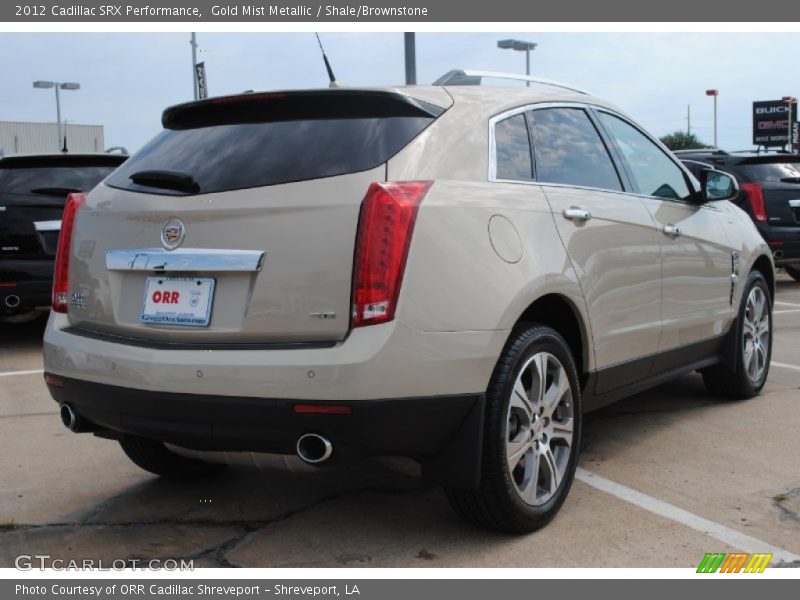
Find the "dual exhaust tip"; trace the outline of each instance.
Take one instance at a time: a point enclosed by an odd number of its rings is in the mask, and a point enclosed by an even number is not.
[[[306,433],[298,438],[296,445],[297,456],[305,463],[311,465],[319,465],[330,459],[333,453],[333,445],[330,439],[323,435],[315,433]],[[92,425],[81,418],[70,404],[65,403],[60,406],[60,417],[63,424],[69,430],[77,433],[92,430]]]

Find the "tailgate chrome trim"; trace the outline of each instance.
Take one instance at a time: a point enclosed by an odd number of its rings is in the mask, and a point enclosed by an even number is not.
[[[106,251],[106,266],[109,271],[135,271],[180,272],[208,271],[215,272],[256,272],[261,270],[266,254],[263,250],[203,249],[185,248],[173,251],[168,251],[157,248],[141,248],[137,249],[112,250]]]
[[[43,232],[56,231],[60,231],[62,222],[59,220],[51,220],[47,221],[40,221],[34,222],[34,226],[36,231]]]

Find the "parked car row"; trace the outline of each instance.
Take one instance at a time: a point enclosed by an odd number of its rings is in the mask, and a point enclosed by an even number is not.
[[[193,102],[169,108],[162,115],[164,130],[90,192],[68,195],[55,260],[53,308],[45,335],[45,380],[67,428],[115,440],[139,467],[168,478],[208,476],[242,453],[292,454],[317,467],[376,456],[405,456],[420,462],[424,479],[443,485],[456,512],[475,525],[522,533],[544,526],[559,511],[575,475],[584,413],[691,371],[700,371],[711,394],[746,399],[762,390],[768,375],[772,343],[773,251],[741,207],[739,179],[706,162],[692,171],[618,108],[571,86],[532,79],[530,87],[475,86],[491,74],[456,71],[431,86],[248,93]]]

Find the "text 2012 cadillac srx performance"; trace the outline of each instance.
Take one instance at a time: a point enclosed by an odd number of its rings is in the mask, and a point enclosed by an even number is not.
[[[488,74],[457,71],[432,86],[252,93],[183,104],[164,111],[162,132],[89,194],[71,196],[63,219],[51,317],[45,336],[45,379],[68,427],[118,441],[135,464],[166,477],[200,476],[220,468],[210,461],[237,453],[294,454],[318,466],[373,456],[402,456],[419,461],[424,479],[441,484],[457,513],[481,526],[520,533],[542,526],[556,514],[572,483],[580,446],[582,416],[588,411],[690,371],[700,370],[711,393],[732,398],[750,398],[763,388],[770,364],[774,271],[771,254],[747,215],[728,201],[738,193],[734,179],[716,170],[702,171],[699,183],[660,143],[608,103],[558,83],[534,82],[528,87],[472,86]]]

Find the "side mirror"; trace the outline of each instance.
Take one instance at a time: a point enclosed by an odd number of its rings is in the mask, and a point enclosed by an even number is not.
[[[738,183],[734,177],[724,172],[711,168],[701,170],[699,179],[701,184],[701,191],[698,198],[701,203],[710,201],[731,200],[737,197],[739,190]]]

